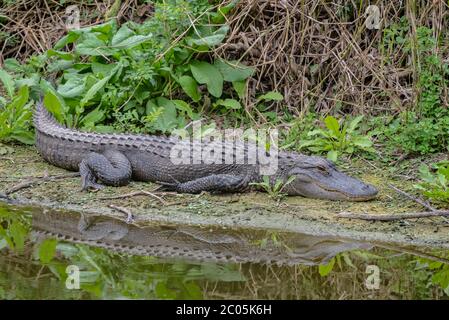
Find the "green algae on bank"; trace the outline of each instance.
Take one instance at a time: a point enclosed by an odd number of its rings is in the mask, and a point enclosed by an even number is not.
[[[355,176],[378,187],[380,191],[377,199],[366,202],[346,202],[319,200],[300,197],[286,197],[280,202],[273,200],[264,193],[257,193],[214,195],[209,194],[193,195],[166,194],[162,200],[143,195],[117,199],[106,199],[142,190],[150,191],[158,186],[152,183],[132,182],[128,186],[117,188],[109,187],[97,192],[81,192],[79,177],[72,177],[39,183],[19,190],[9,195],[14,201],[25,204],[32,204],[124,218],[124,213],[117,210],[117,207],[131,212],[139,224],[158,222],[172,224],[187,224],[203,226],[240,227],[295,232],[317,235],[327,235],[373,241],[385,241],[407,244],[449,247],[449,225],[441,218],[428,218],[389,222],[372,222],[338,218],[336,214],[343,211],[356,213],[391,214],[402,212],[423,211],[417,204],[393,191],[387,184],[395,185],[406,191],[412,190],[413,181],[391,177],[381,169],[362,163],[354,163],[350,173]],[[65,170],[55,167],[44,162],[33,147],[16,146],[13,153],[1,159],[0,166],[0,194],[13,187],[46,176],[55,176],[67,174]]]

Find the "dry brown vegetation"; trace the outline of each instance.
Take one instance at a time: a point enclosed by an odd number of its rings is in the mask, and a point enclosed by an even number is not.
[[[413,0],[405,1],[334,1],[312,0],[305,1],[291,0],[274,1],[270,0],[242,0],[229,20],[231,29],[227,42],[216,53],[229,59],[238,59],[251,65],[257,66],[257,73],[249,88],[251,93],[277,90],[283,93],[290,110],[297,114],[304,112],[313,104],[316,111],[322,112],[337,111],[375,114],[381,112],[397,112],[413,106],[418,94],[416,84],[419,59],[413,49],[405,55],[403,46],[394,44],[393,48],[383,48],[382,41],[385,29],[400,21],[401,16],[405,16],[410,26],[405,35],[416,40],[416,26],[426,26],[433,29],[434,36],[441,41],[434,47],[434,52],[442,55],[448,62],[449,46],[449,6],[442,0],[426,1]],[[380,7],[381,21],[380,29],[368,29],[365,24],[368,15],[364,12],[370,3]]]
[[[109,16],[116,16],[119,21],[126,21],[130,20],[141,21],[150,15],[152,11],[152,6],[142,3],[138,0],[123,0],[117,10],[114,10],[114,4],[115,0],[69,0],[65,1],[51,0],[3,0],[3,5],[0,5],[0,30],[7,33],[6,37],[4,36],[0,37],[0,64],[4,58],[13,57],[23,60],[33,54],[41,53],[51,48],[66,32],[66,27],[67,15],[66,10],[70,5],[75,5],[79,8],[80,16],[80,23],[82,27],[98,24],[104,22],[105,18]]]
[[[449,63],[449,6],[445,0],[370,1],[278,0],[241,0],[229,17],[230,32],[226,42],[214,51],[214,55],[237,60],[256,67],[256,73],[249,86],[246,104],[248,109],[254,105],[256,93],[277,90],[283,94],[290,112],[297,115],[302,114],[311,108],[323,114],[331,112],[367,114],[394,113],[414,108],[420,91],[417,85],[420,59],[415,47],[417,26],[426,26],[431,28],[438,42],[432,50]],[[51,47],[64,33],[65,7],[76,3],[80,8],[82,25],[86,26],[102,22],[114,6],[114,0],[68,0],[62,4],[55,0],[7,0],[0,10],[2,29],[7,35],[0,36],[0,63],[3,58],[14,57],[22,60],[34,53],[40,53]],[[152,7],[139,0],[122,0],[116,14],[120,21],[133,20],[139,21],[152,14]],[[401,17],[405,17],[408,25],[403,36],[411,40],[411,50],[404,50],[404,44],[392,42],[385,44],[385,31],[400,22]],[[365,24],[368,15],[366,11],[369,4],[379,6],[381,18],[379,29],[368,29]]]

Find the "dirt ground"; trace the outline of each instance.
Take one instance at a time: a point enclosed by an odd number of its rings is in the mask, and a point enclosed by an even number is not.
[[[46,163],[41,159],[34,147],[16,146],[11,154],[0,156],[0,194],[4,194],[13,188],[22,187],[8,195],[12,200],[24,204],[33,204],[46,207],[75,210],[90,213],[101,214],[126,219],[126,211],[132,213],[137,224],[143,225],[147,223],[180,224],[229,228],[239,227],[273,231],[284,231],[327,236],[335,236],[357,240],[376,242],[387,242],[405,245],[427,246],[449,248],[449,224],[444,218],[438,217],[386,222],[339,218],[337,214],[343,211],[356,213],[387,214],[422,211],[426,210],[416,203],[394,191],[388,184],[394,185],[405,191],[413,192],[413,182],[404,175],[393,175],[385,173],[385,169],[378,168],[375,164],[362,160],[354,161],[350,174],[378,187],[380,191],[377,199],[369,202],[342,202],[308,199],[301,197],[288,197],[279,202],[272,199],[265,193],[257,193],[216,195],[204,194],[198,195],[156,194],[160,199],[153,196],[143,195],[117,199],[105,199],[143,190],[152,191],[158,186],[152,183],[132,182],[129,186],[119,188],[109,187],[95,193],[80,192],[80,177],[68,177],[45,182],[42,177],[57,177],[69,173]],[[30,186],[24,185],[33,181],[38,181]]]

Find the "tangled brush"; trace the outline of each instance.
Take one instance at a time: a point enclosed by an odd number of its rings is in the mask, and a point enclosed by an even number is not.
[[[448,5],[442,0],[377,1],[273,0],[241,0],[229,20],[230,32],[227,42],[215,51],[216,55],[229,60],[237,60],[256,67],[256,74],[249,83],[247,107],[253,107],[256,93],[276,90],[283,94],[289,110],[298,115],[312,109],[321,113],[335,112],[365,114],[394,113],[414,107],[419,92],[417,85],[417,74],[419,70],[419,57],[413,47],[413,42],[416,38],[416,28],[421,25],[430,27],[438,41],[433,50],[442,57],[448,57],[449,25]],[[388,30],[411,39],[412,49],[406,48],[408,44],[388,40]],[[368,8],[369,4],[379,7],[378,28],[373,27],[373,7]],[[404,24],[403,15],[408,23],[405,30],[395,28]],[[274,107],[279,111],[282,103]]]

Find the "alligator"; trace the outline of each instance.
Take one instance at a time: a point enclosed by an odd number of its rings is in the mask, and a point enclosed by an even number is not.
[[[193,154],[201,154],[202,150],[216,150],[216,145],[223,142],[215,141],[206,142],[202,140],[150,135],[116,134],[102,134],[80,131],[62,126],[46,108],[41,100],[36,106],[34,113],[34,123],[36,135],[36,146],[41,156],[49,163],[65,169],[80,172],[82,183],[82,190],[101,189],[104,185],[121,186],[128,184],[130,180],[149,181],[161,184],[162,188],[182,193],[200,193],[204,191],[217,193],[226,192],[242,192],[255,189],[260,190],[264,180],[262,170],[265,165],[258,156],[254,162],[248,161],[255,146],[251,143],[228,142],[224,148],[232,148],[232,161],[212,162],[206,158],[194,159]],[[269,176],[269,183],[273,185],[280,181],[284,183],[282,191],[289,195],[297,195],[312,198],[335,200],[364,201],[375,198],[378,192],[376,188],[338,170],[333,162],[317,156],[307,156],[296,152],[278,151],[271,159],[277,163],[275,172]],[[186,162],[172,161],[175,148],[178,153],[188,154]],[[227,154],[222,150],[217,159],[226,160]],[[244,156],[245,162],[236,162],[237,156]],[[272,151],[265,151],[268,160]]]

